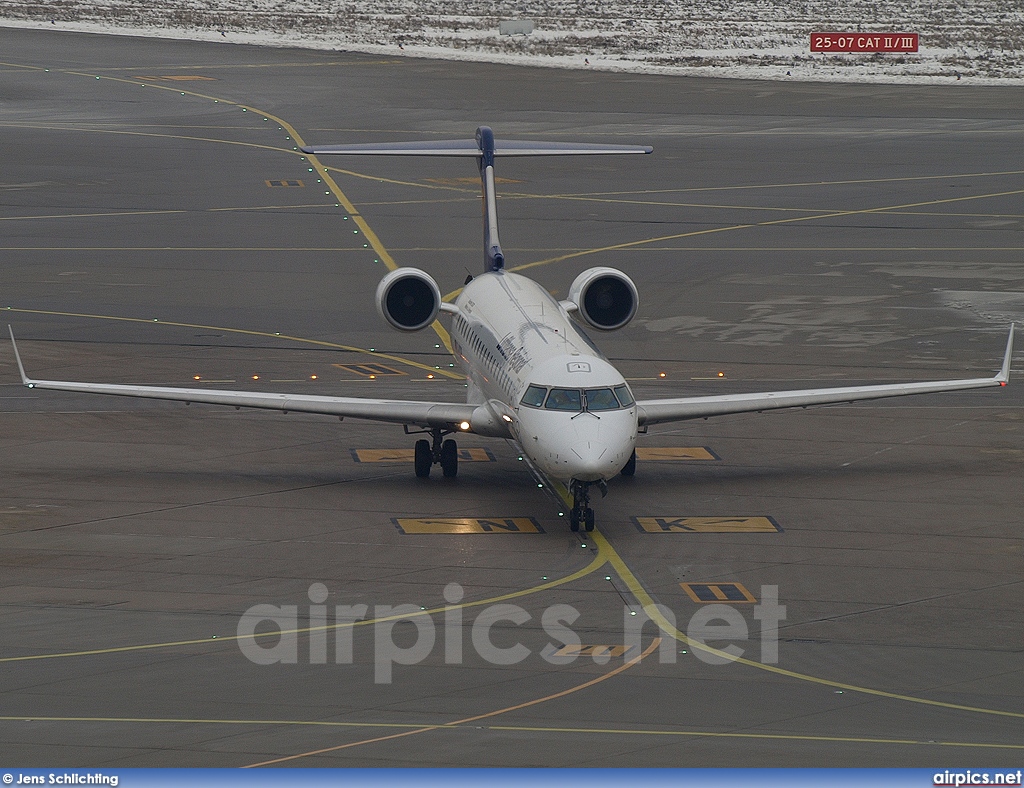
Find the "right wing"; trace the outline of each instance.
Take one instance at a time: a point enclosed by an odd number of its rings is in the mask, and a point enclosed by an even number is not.
[[[948,392],[1000,386],[1004,386],[1008,383],[1013,344],[1014,326],[1011,325],[1000,372],[993,377],[943,381],[874,385],[691,397],[637,401],[639,426],[724,415],[797,407],[845,403],[909,395]]]
[[[311,413],[453,430],[462,422],[471,422],[477,406],[468,404],[270,393],[166,387],[41,380],[32,379],[27,376],[14,339],[13,330],[8,326],[22,383],[29,388],[122,396],[231,406]]]

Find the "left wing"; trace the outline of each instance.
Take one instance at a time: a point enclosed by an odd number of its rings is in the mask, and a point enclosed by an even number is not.
[[[1009,379],[1014,330],[1011,326],[1000,372],[993,377],[984,378],[899,384],[888,384],[727,395],[705,396],[652,400],[638,400],[638,422],[641,427],[654,424],[715,416],[786,408],[843,403],[909,395],[957,391],[1000,386],[1005,386]]]
[[[268,393],[147,386],[39,380],[31,379],[27,376],[14,339],[13,330],[8,326],[22,383],[31,388],[134,397],[242,407],[311,413],[445,429],[456,429],[461,422],[471,422],[476,406],[468,404]]]

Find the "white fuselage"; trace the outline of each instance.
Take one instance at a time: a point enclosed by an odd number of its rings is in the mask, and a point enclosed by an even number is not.
[[[579,480],[591,482],[609,479],[621,470],[634,451],[637,432],[637,409],[621,374],[605,359],[554,298],[535,281],[503,270],[479,275],[466,285],[456,300],[451,329],[453,349],[469,376],[470,402],[485,405],[508,425],[508,430],[528,458],[546,474],[561,481]]]

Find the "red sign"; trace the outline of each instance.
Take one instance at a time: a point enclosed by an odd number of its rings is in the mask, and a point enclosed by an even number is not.
[[[810,37],[810,51],[815,52],[848,52],[877,53],[882,52],[903,53],[919,51],[919,33],[872,33],[848,32],[846,33],[812,33]]]

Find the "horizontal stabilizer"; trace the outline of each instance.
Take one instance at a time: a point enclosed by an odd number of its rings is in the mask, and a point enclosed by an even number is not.
[[[483,154],[476,139],[464,140],[426,141],[399,143],[374,143],[343,145],[319,145],[302,147],[302,152],[316,155],[331,154],[466,157],[478,157]],[[649,146],[589,144],[583,143],[539,142],[513,140],[506,141],[494,140],[494,157],[624,154],[650,154],[654,149]]]

